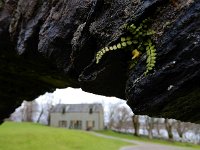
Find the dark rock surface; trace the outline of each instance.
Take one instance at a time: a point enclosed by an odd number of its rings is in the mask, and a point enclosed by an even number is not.
[[[200,101],[199,97],[200,87],[200,42],[200,0],[197,3],[193,5],[180,15],[180,17],[176,19],[169,29],[159,38],[157,47],[158,57],[157,65],[155,71],[143,78],[140,71],[143,65],[143,61],[139,63],[137,69],[131,72],[128,80],[126,89],[126,93],[128,100],[129,105],[134,106],[133,109],[134,112],[140,114],[148,114],[154,116],[159,116],[166,117],[173,116],[176,118],[186,121],[195,121],[199,122],[199,115]],[[135,82],[137,78],[141,78],[136,82]]]
[[[129,106],[133,109],[136,114],[145,114],[153,116],[159,116],[180,119],[186,121],[199,122],[200,114],[198,110],[200,107],[199,95],[200,89],[200,83],[199,79],[200,73],[199,65],[200,61],[200,32],[199,28],[200,24],[200,1],[187,0],[181,1],[157,0],[72,0],[25,0],[0,0],[0,120],[8,116],[24,99],[31,100],[47,91],[52,91],[56,88],[73,87],[80,87],[85,91],[108,96],[114,96],[128,100]],[[117,41],[124,34],[123,25],[126,23],[133,23],[138,24],[144,19],[150,17],[152,20],[151,27],[158,33],[153,37],[158,51],[158,59],[155,70],[150,73],[146,76],[142,76],[145,68],[144,54],[134,70],[128,70],[128,63],[131,57],[131,54],[122,50],[106,54],[98,65],[95,62],[95,55],[98,50]]]

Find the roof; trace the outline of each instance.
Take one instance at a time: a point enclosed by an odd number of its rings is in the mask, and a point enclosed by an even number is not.
[[[101,112],[103,111],[103,107],[102,104],[96,103],[92,104],[58,104],[52,109],[51,113],[63,113],[80,112],[78,113],[83,112],[87,112],[89,113],[90,111],[95,112]]]

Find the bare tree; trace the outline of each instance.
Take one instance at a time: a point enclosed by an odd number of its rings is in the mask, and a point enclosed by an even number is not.
[[[129,127],[127,126],[126,126],[128,122],[131,118],[131,114],[130,116],[131,112],[128,110],[129,109],[124,106],[120,107],[119,106],[116,110],[116,113],[114,114],[118,115],[116,117],[116,128],[120,130],[123,128],[123,129],[127,129]]]
[[[45,124],[50,125],[50,115],[53,108],[53,103],[54,101],[55,103],[53,94],[47,93],[46,93],[42,100],[41,102],[40,100],[40,109],[38,110],[39,114],[38,116],[37,114],[37,121],[35,122],[40,123],[41,123]],[[59,100],[59,104],[61,102],[60,98]]]
[[[41,106],[41,110],[38,117],[36,122],[39,123],[43,114],[44,114],[44,107],[42,103]]]
[[[50,118],[51,112],[53,108],[53,102],[54,96],[51,94],[47,95],[47,99],[46,97],[47,101],[46,105],[47,117],[47,124],[50,125]]]
[[[153,136],[154,122],[154,118],[152,117],[146,116],[146,128],[148,132],[148,136],[150,140],[151,138],[152,140]]]
[[[196,137],[194,138],[196,138],[196,142],[194,143],[199,144],[200,144],[200,125],[198,124],[191,124],[190,126],[192,130]]]
[[[38,107],[39,107],[37,102],[35,101],[30,101],[30,102],[28,101],[24,101],[21,107],[22,119],[22,121],[33,122],[34,122],[34,118],[35,118]]]
[[[10,120],[13,121],[21,122],[22,121],[23,111],[21,106],[15,110],[15,112],[10,115]]]
[[[165,127],[168,134],[168,136],[169,140],[173,140],[173,130],[172,132],[174,121],[171,119],[166,118],[165,121]]]
[[[115,104],[109,104],[108,119],[108,128],[110,129],[114,127],[115,127],[115,122],[116,112],[117,114],[116,110],[120,104],[121,103],[117,103]]]
[[[132,118],[134,130],[134,134],[135,136],[139,136],[139,132],[140,124],[139,119],[139,115],[133,115]]]
[[[123,104],[122,102],[120,102],[113,104],[113,103],[111,104],[110,102],[108,110],[109,111],[105,114],[107,114],[108,122],[108,128],[110,129],[114,128],[115,129],[122,130],[120,129],[126,130],[130,128],[132,128],[132,121],[131,117],[132,113],[132,110],[124,105]]]
[[[52,103],[48,103],[47,108],[48,115],[47,118],[47,122],[49,126],[50,124],[50,120],[51,112],[53,108],[53,107]]]
[[[189,123],[182,122],[178,120],[177,119],[175,127],[178,134],[181,139],[182,142],[183,138],[183,135],[188,129],[190,125],[189,124]]]
[[[50,123],[50,113],[53,107],[53,99],[54,98],[52,94],[47,93],[44,97],[43,95],[43,99],[44,100],[40,101],[40,105],[36,100],[34,101],[24,101],[20,107],[19,107],[17,111],[16,111],[11,115],[11,119],[15,121],[24,121],[41,123],[48,124]],[[59,99],[58,103],[60,103],[62,101]]]
[[[25,113],[23,115],[24,119],[23,120],[28,122],[32,122],[33,120],[32,119],[33,115],[33,111],[32,104],[33,106],[32,102],[24,101],[24,105],[23,109],[24,109],[23,113]]]
[[[155,128],[159,137],[160,137],[161,134],[160,133],[161,123],[160,118],[155,118],[154,122],[155,126]]]

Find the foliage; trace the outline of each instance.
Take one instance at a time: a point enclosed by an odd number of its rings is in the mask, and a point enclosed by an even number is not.
[[[147,59],[146,62],[147,63],[146,68],[145,74],[147,74],[151,69],[152,71],[153,67],[155,67],[156,59],[156,51],[155,46],[152,44],[151,40],[148,40],[146,46]]]
[[[55,150],[117,150],[121,147],[128,145],[130,145],[130,143],[128,143],[111,139],[105,139],[101,137],[98,137],[85,131],[72,130],[56,128],[48,127],[37,124],[29,123],[20,123],[6,122],[0,126],[0,150]],[[96,146],[99,145],[101,146]]]
[[[105,47],[98,51],[96,55],[96,63],[98,64],[103,55],[108,52],[111,51],[122,49],[127,48],[125,49],[131,50],[132,54],[132,60],[130,65],[130,69],[134,67],[137,63],[138,59],[141,55],[142,53],[146,52],[147,58],[146,64],[146,68],[145,75],[155,67],[156,59],[156,52],[155,45],[153,45],[151,37],[155,32],[153,30],[149,29],[147,25],[148,23],[148,19],[146,19],[141,22],[137,28],[137,26],[133,24],[129,25],[125,25],[125,29],[128,31],[127,36],[123,37],[121,37],[120,42],[111,46]]]

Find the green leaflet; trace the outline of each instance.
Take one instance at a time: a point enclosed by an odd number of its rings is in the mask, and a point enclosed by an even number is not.
[[[127,45],[132,45],[132,41],[127,41],[127,43],[126,41]]]
[[[118,49],[122,48],[121,43],[118,43],[117,46]]]
[[[115,50],[124,49],[127,47],[132,47],[128,49],[131,50],[136,49],[141,53],[139,54],[147,52],[146,53],[147,57],[146,58],[146,70],[144,73],[145,75],[155,67],[156,61],[156,52],[155,45],[152,43],[151,36],[156,33],[155,32],[154,30],[148,28],[148,19],[145,19],[137,26],[133,24],[129,25],[125,24],[124,27],[126,29],[127,33],[128,36],[123,36],[120,38],[120,42],[117,43],[111,46],[103,48],[96,53],[96,63],[98,64],[100,61],[103,55],[105,55],[107,52]],[[137,63],[139,55],[138,57],[132,57],[133,61],[131,61],[129,68],[133,68]]]
[[[144,74],[146,75],[147,73],[153,69],[154,66],[155,68],[156,58],[156,50],[154,44],[152,47],[152,43],[151,40],[148,40],[148,44],[146,48],[147,60],[146,61],[147,65],[146,66],[146,70]]]
[[[125,47],[127,46],[126,42],[121,43],[122,46]]]
[[[126,40],[126,38],[125,37],[121,37],[121,42],[127,41]]]

